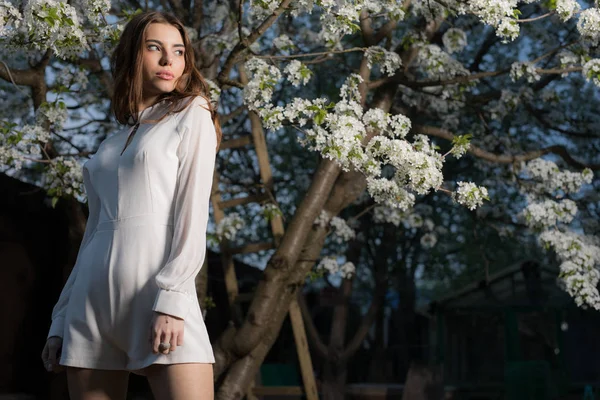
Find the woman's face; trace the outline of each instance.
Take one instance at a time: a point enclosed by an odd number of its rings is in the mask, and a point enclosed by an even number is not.
[[[173,91],[185,68],[185,51],[183,38],[177,28],[169,24],[159,23],[151,23],[146,29],[142,51],[143,53],[142,63],[143,83],[143,97],[146,99]]]

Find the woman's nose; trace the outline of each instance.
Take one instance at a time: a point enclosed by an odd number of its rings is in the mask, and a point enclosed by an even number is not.
[[[171,65],[172,63],[172,58],[168,56],[163,56],[161,59],[161,65]]]

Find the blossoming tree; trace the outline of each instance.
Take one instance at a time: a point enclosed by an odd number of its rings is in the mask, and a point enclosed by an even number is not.
[[[222,379],[216,397],[233,400],[242,396],[276,337],[290,303],[313,267],[348,277],[357,268],[340,254],[322,254],[327,235],[332,231],[345,242],[355,235],[338,214],[367,195],[368,206],[356,219],[370,215],[375,222],[421,224],[411,216],[415,201],[428,194],[445,195],[468,209],[503,203],[508,225],[522,219],[561,260],[560,283],[581,306],[600,308],[600,296],[597,289],[600,246],[597,234],[598,199],[589,195],[591,185],[596,187],[594,152],[598,145],[598,90],[600,83],[600,10],[595,2],[570,0],[535,1],[385,0],[269,0],[193,2],[189,0],[145,1],[77,0],[69,3],[52,0],[1,0],[0,5],[0,75],[1,79],[0,164],[5,172],[43,185],[55,200],[82,195],[80,163],[116,125],[109,117],[107,100],[112,85],[106,61],[125,22],[137,8],[166,9],[184,20],[198,52],[197,63],[213,86],[212,97],[219,102],[226,140],[248,129],[269,129],[269,145],[275,150],[283,143],[304,161],[294,169],[273,159],[283,176],[293,176],[293,187],[279,186],[286,194],[261,212],[268,214],[280,208],[287,217],[286,235],[270,257],[246,319],[240,327],[231,327],[215,343],[216,376]],[[223,150],[219,161],[224,170],[243,171],[246,160],[233,150]],[[231,215],[229,226],[217,226],[217,236],[231,238],[242,225],[239,216]],[[424,249],[436,246],[437,234],[427,226],[419,240]],[[466,167],[450,177],[442,172],[450,165]],[[236,185],[255,184],[252,178],[238,178]],[[73,223],[82,227],[81,215],[74,211]]]

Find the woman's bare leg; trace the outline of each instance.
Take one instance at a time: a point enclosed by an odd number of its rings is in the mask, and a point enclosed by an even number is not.
[[[87,369],[81,368],[67,367],[67,378],[70,400],[125,400],[127,393],[129,371]]]
[[[184,364],[179,364],[161,365],[155,364],[150,366],[145,369],[145,373],[154,396],[156,400],[214,400],[213,364],[189,363]]]

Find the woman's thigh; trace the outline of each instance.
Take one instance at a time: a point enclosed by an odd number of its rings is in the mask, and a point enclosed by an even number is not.
[[[180,364],[175,364],[163,365],[155,364],[148,367],[144,370],[150,386],[156,400],[213,400],[214,396],[213,369],[213,364],[191,363],[184,363]]]
[[[127,391],[129,371],[91,369],[67,367],[67,378],[70,400],[125,400],[127,395]]]

